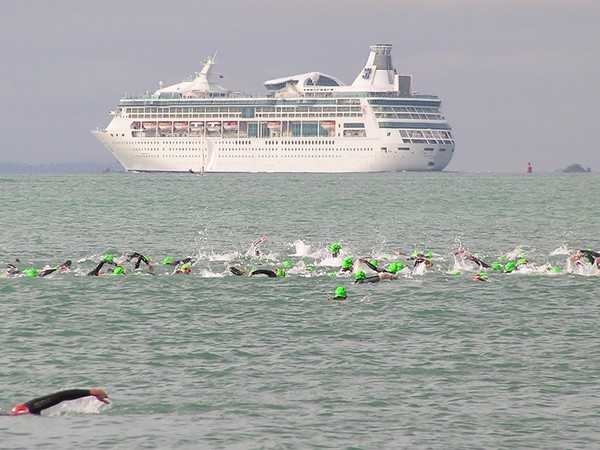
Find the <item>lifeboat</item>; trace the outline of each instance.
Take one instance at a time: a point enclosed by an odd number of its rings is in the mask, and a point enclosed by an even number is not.
[[[219,131],[221,128],[221,122],[216,122],[207,122],[206,125],[208,131]]]
[[[174,127],[180,129],[187,129],[189,123],[186,121],[181,121],[179,122],[174,122]]]
[[[190,122],[190,127],[193,129],[203,129],[204,127],[204,122]]]
[[[238,122],[236,121],[230,121],[228,122],[224,122],[223,125],[224,130],[228,131],[237,130],[238,126]]]
[[[282,125],[281,121],[272,121],[267,123],[267,127],[272,130],[277,130],[281,129],[281,125]]]
[[[158,125],[160,129],[171,129],[172,127],[172,122],[159,122]]]
[[[336,122],[334,121],[322,121],[320,124],[322,128],[327,130],[334,129],[336,124]]]
[[[139,130],[141,127],[141,123],[139,121],[135,121],[131,123],[130,128],[130,129],[135,130]]]
[[[144,121],[146,122],[142,122],[142,128],[148,130],[155,130],[157,127],[157,122],[155,121]]]

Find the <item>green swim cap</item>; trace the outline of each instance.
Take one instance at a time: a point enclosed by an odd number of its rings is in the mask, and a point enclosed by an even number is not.
[[[293,266],[292,262],[288,260],[287,260],[283,262],[283,266],[287,268],[289,268]]]
[[[552,266],[554,267],[551,267],[550,271],[553,272],[560,272],[561,270],[561,268],[556,266]]]
[[[162,260],[162,264],[164,265],[168,265],[174,263],[174,261],[175,261],[173,257],[166,257]]]
[[[459,275],[462,273],[458,270],[455,270],[449,274],[453,275]]]
[[[342,268],[350,268],[353,266],[353,262],[352,258],[347,257],[342,260]]]
[[[366,279],[366,275],[364,271],[360,270],[356,272],[355,276],[355,280],[362,280]]]
[[[499,255],[501,256],[498,256],[498,261],[505,261],[506,259],[507,258],[503,255]]]
[[[507,272],[511,272],[515,270],[517,268],[516,263],[511,261],[512,262],[509,262],[505,265],[504,270]]]
[[[103,260],[109,262],[113,262],[114,258],[113,255],[107,254],[108,255],[104,255]]]
[[[125,270],[122,267],[118,266],[113,270],[113,274],[116,275],[121,275],[125,274]]]
[[[38,271],[34,268],[30,268],[22,271],[23,274],[28,277],[34,277],[38,275]]]
[[[331,244],[330,249],[331,252],[336,252],[340,250],[341,248],[341,244],[336,242],[336,243]]]
[[[191,268],[190,264],[186,264],[188,263],[184,264],[183,264],[180,269],[180,270],[189,269],[191,270]]]
[[[308,271],[314,271],[314,267],[312,266],[307,266],[306,269]]]
[[[502,265],[500,263],[494,262],[496,263],[493,263],[491,267],[492,267],[493,270],[502,270]]]
[[[374,260],[369,261],[373,266],[377,266],[378,265],[378,261],[374,259]]]
[[[480,278],[484,279],[488,279],[488,275],[484,272],[480,272],[477,274]]]
[[[345,287],[341,286],[337,286],[335,290],[335,294],[334,298],[347,298],[347,293]]]
[[[286,275],[286,274],[285,270],[281,269],[277,269],[276,272],[277,276],[280,277],[285,277]]]
[[[430,252],[426,252],[424,256],[429,259],[430,258],[434,257],[432,256],[434,255]]]
[[[521,258],[517,260],[516,264],[517,266],[527,263],[527,259],[525,258]]]
[[[399,271],[405,268],[405,265],[403,263],[399,262],[396,263],[396,264],[398,271]]]
[[[389,264],[388,272],[395,274],[399,269],[398,268],[398,263],[394,262],[393,262]]]
[[[336,273],[334,272],[331,272],[327,273],[327,276],[330,277],[335,277],[336,275]]]

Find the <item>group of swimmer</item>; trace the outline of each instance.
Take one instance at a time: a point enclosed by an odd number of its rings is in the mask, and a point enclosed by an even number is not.
[[[332,264],[339,264],[338,270],[325,272],[329,276],[342,276],[353,277],[356,284],[373,283],[424,274],[441,257],[428,251],[416,251],[408,255],[396,250],[391,258],[350,257],[345,255],[339,242],[335,242],[326,249],[327,256],[322,261],[313,265],[305,264],[305,259],[294,264],[291,260],[284,260],[279,267],[246,269],[228,265],[226,272],[237,276],[281,278],[290,273],[306,276],[316,275],[316,266],[331,268]],[[495,262],[485,262],[475,253],[463,248],[450,253],[454,261],[453,269],[446,271],[452,276],[472,272],[472,280],[486,282],[490,273],[509,273],[516,272],[529,273],[560,272],[590,274],[600,274],[600,253],[590,249],[579,249],[573,254],[567,257],[567,263],[565,268],[547,263],[539,266],[525,257],[522,251],[517,251],[513,256],[500,256]],[[110,254],[104,255],[92,270],[84,272],[89,276],[114,275],[124,275],[128,273],[153,275],[157,273],[150,257],[138,252],[132,252],[123,257],[117,258]],[[61,264],[39,270],[33,268],[19,269],[17,265],[9,263],[6,273],[7,277],[25,276],[30,277],[45,277],[52,274],[72,270],[72,260],[67,260]],[[173,274],[190,275],[196,262],[192,257],[186,257],[178,259],[168,256],[161,260],[160,264]],[[252,243],[244,255],[245,261],[255,264],[257,259],[269,263],[275,262],[262,251],[261,246],[269,240],[263,236]],[[335,299],[342,299],[344,295],[336,295]]]
[[[416,251],[410,254],[406,254],[396,251],[392,257],[379,259],[366,257],[355,258],[343,255],[340,242],[334,242],[327,250],[327,263],[323,262],[314,265],[306,264],[304,260],[296,264],[286,259],[280,266],[272,269],[260,268],[245,269],[231,266],[226,271],[237,276],[265,276],[271,278],[284,278],[293,267],[293,273],[312,276],[315,272],[315,265],[322,266],[332,264],[341,264],[336,272],[327,272],[328,276],[341,275],[354,276],[355,283],[374,283],[384,280],[394,280],[402,276],[422,275],[434,265],[434,261],[441,258],[428,251]],[[600,270],[600,253],[589,249],[580,249],[567,258],[567,267],[563,269],[549,263],[538,265],[527,259],[520,250],[511,256],[501,256],[494,262],[485,262],[476,254],[464,248],[451,252],[455,265],[448,273],[454,275],[475,270],[474,281],[486,281],[490,272],[510,273],[515,272],[559,272],[563,271],[574,273],[592,269]],[[128,273],[155,275],[157,272],[150,256],[137,252],[132,252],[119,259],[110,254],[104,255],[92,270],[85,272],[87,276],[116,275],[124,275]],[[18,259],[13,263],[8,263],[5,277],[45,277],[55,273],[71,271],[74,265],[70,259],[60,264],[38,270],[34,268],[20,269],[16,264],[21,263]],[[173,274],[190,275],[195,262],[192,257],[176,258],[167,255],[159,263]],[[268,240],[266,236],[262,236],[251,244],[245,255],[245,260],[255,263],[257,259],[273,262],[260,248]],[[380,265],[392,259],[386,267]]]

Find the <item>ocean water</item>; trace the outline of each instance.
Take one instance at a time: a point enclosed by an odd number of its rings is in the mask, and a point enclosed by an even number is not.
[[[287,175],[267,174],[148,175],[138,174],[0,176],[0,386],[1,411],[39,395],[72,387],[102,387],[114,402],[106,407],[90,398],[64,403],[39,416],[0,417],[0,448],[194,448],[260,449],[331,448],[376,449],[417,448],[598,448],[600,408],[600,278],[595,268],[570,265],[567,257],[577,249],[599,249],[600,176],[593,174],[446,174]],[[342,243],[342,257],[377,259],[382,266],[397,260],[407,265],[397,280],[361,285],[338,272],[341,262],[326,251],[332,242]],[[527,257],[530,267],[510,274],[488,269],[486,282],[472,280],[479,268],[453,253],[467,249],[487,263]],[[6,276],[6,265],[40,269],[54,266],[72,259],[72,269],[45,277]],[[286,260],[293,264],[284,278],[233,276],[227,269],[280,268]],[[107,253],[126,268],[126,275],[85,276]],[[186,277],[159,263],[165,256],[193,258],[192,274]],[[135,250],[151,257],[154,274],[136,273],[126,256]],[[411,272],[413,251],[431,252],[433,265],[425,271]],[[259,236],[267,236],[260,256],[245,254]],[[347,301],[331,301],[336,286],[346,286]]]

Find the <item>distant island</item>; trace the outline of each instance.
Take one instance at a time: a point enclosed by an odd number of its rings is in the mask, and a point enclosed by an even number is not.
[[[23,164],[8,162],[0,162],[0,173],[9,174],[89,174],[115,172],[124,172],[123,168],[117,163],[101,163],[97,162],[77,163],[40,164],[39,165]]]
[[[572,164],[562,170],[562,173],[587,173],[591,172],[591,168],[584,169],[580,164]]]

